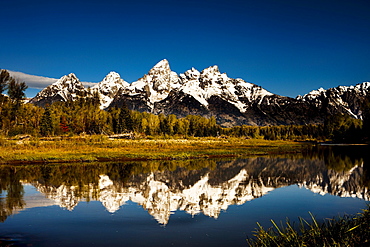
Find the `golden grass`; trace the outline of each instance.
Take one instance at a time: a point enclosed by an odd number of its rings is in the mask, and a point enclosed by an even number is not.
[[[259,155],[273,153],[279,153],[296,151],[301,149],[302,145],[298,143],[290,141],[270,141],[255,139],[227,138],[228,139],[216,138],[167,139],[154,139],[150,140],[146,139],[132,140],[110,140],[104,136],[84,136],[82,137],[74,137],[67,139],[56,138],[52,140],[28,139],[30,140],[6,140],[2,139],[0,143],[0,163],[35,162],[59,162],[112,160],[137,159],[178,159],[225,156]]]

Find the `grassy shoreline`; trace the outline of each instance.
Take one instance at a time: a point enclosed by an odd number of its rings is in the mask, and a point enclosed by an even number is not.
[[[180,138],[170,139],[143,139],[129,140],[121,139],[111,140],[104,136],[84,136],[82,137],[45,139],[9,140],[4,138],[0,140],[0,164],[49,163],[72,162],[114,161],[135,160],[185,159],[220,157],[233,157],[253,155],[262,155],[288,153],[301,151],[305,144],[292,141],[270,141],[258,139],[226,138],[194,138],[184,139]]]

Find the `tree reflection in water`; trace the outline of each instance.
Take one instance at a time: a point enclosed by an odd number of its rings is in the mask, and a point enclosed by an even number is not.
[[[317,193],[323,194],[328,193],[340,196],[353,196],[369,200],[369,159],[366,155],[368,147],[313,147],[300,154],[270,157],[254,157],[245,159],[227,160],[177,160],[118,163],[88,164],[67,164],[15,166],[4,165],[0,167],[0,187],[2,194],[0,198],[0,219],[3,223],[8,216],[21,209],[25,206],[23,184],[27,183],[31,184],[47,197],[54,200],[61,206],[71,210],[81,201],[87,201],[94,200],[101,201],[108,211],[113,212],[127,201],[131,200],[140,204],[161,224],[166,224],[172,211],[181,209],[191,214],[202,213],[211,217],[217,218],[221,210],[226,210],[229,205],[236,204],[242,204],[249,200],[260,197],[273,189],[294,184],[306,187]]]
[[[18,172],[17,174],[17,167],[0,167],[0,193],[1,191],[0,200],[0,222],[4,222],[8,216],[13,214],[14,210],[21,209],[24,207],[25,203],[23,199],[24,192],[22,183],[21,182],[22,178]],[[4,190],[6,192],[5,199],[2,195]]]

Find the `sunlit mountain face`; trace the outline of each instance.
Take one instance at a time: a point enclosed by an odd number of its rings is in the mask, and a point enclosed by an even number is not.
[[[87,164],[19,167],[5,166],[1,167],[1,190],[5,193],[0,202],[3,222],[9,214],[27,207],[28,199],[23,197],[23,185],[31,185],[48,199],[50,203],[40,200],[38,204],[31,200],[36,205],[57,205],[68,210],[73,210],[82,201],[100,201],[108,212],[113,213],[125,207],[127,203],[132,202],[141,206],[161,224],[166,225],[175,211],[184,211],[191,215],[201,214],[211,217],[216,218],[231,205],[241,205],[249,201],[262,197],[275,189],[295,184],[322,195],[329,194],[342,197],[354,197],[369,201],[370,197],[367,163],[366,159],[335,155],[336,159],[324,158],[319,154],[313,155],[308,153],[293,157],[260,157],[232,160],[209,160],[140,162],[121,164]]]

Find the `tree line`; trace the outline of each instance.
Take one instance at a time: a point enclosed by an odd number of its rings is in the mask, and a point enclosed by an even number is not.
[[[253,138],[261,138],[269,140],[324,140],[331,139],[338,142],[347,142],[366,141],[370,135],[370,99],[365,100],[363,110],[364,121],[358,119],[354,119],[347,115],[339,114],[327,117],[323,124],[271,126],[235,126],[231,128],[224,128],[217,124],[214,117],[208,118],[192,115],[180,118],[173,114],[166,116],[162,114],[157,115],[146,112],[133,111],[124,106],[119,108],[115,107],[105,110],[100,110],[99,97],[96,93],[92,98],[80,98],[74,101],[56,102],[43,108],[32,104],[24,103],[26,84],[11,77],[6,70],[0,70],[0,134],[4,136],[13,136],[26,134],[34,136],[51,136],[87,134],[102,134],[106,135],[128,133],[133,132],[151,136],[163,135],[168,136],[194,136],[198,137],[217,136],[229,136]],[[2,94],[7,91],[7,95]]]

